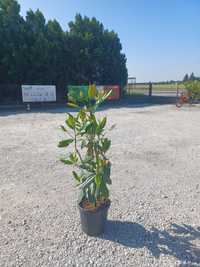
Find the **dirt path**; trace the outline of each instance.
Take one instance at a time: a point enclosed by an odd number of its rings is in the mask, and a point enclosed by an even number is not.
[[[58,159],[61,152],[56,146],[61,134],[57,127],[63,123],[65,116],[61,109],[42,113],[13,114],[0,116],[0,266],[130,266],[167,266],[200,266],[200,145],[200,107],[185,107],[179,110],[170,105],[138,108],[120,107],[102,110],[98,115],[107,114],[109,123],[117,123],[117,128],[111,133],[112,145],[110,156],[113,163],[111,192],[112,204],[109,214],[109,221],[104,234],[99,238],[88,237],[80,231],[78,210],[76,206],[77,193],[74,187],[69,168],[62,165]]]

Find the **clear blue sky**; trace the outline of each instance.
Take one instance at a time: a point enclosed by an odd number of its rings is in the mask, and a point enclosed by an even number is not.
[[[191,73],[192,71],[198,76],[200,76],[200,0],[99,0],[18,0],[21,6],[21,13],[24,17],[29,8],[35,10],[39,8],[48,20],[54,18],[59,21],[65,31],[68,27],[68,22],[74,19],[76,12],[90,17],[94,16],[104,24],[105,28],[116,31],[120,37],[124,52],[127,57],[127,64],[129,75],[136,76],[138,82],[146,81],[171,80],[182,79],[185,73]]]

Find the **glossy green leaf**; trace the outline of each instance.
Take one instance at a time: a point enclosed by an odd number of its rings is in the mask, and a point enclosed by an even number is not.
[[[104,152],[108,151],[108,149],[109,149],[111,145],[111,141],[109,139],[105,138],[102,142],[102,148]]]
[[[102,130],[105,126],[107,121],[107,118],[105,116],[100,123],[99,125]]]
[[[93,85],[90,85],[88,91],[88,95],[90,99],[94,99],[96,95],[96,88],[95,84],[91,84]]]
[[[66,139],[68,140],[63,140],[59,142],[58,147],[62,148],[65,147],[66,147],[71,144],[74,140],[72,139]]]
[[[61,158],[60,161],[67,165],[73,165],[73,162],[67,159],[65,159]]]
[[[68,114],[68,118],[66,119],[66,123],[69,128],[74,129],[75,127],[75,121],[74,117],[70,114]]]
[[[95,177],[95,181],[97,188],[99,188],[101,184],[101,176],[97,174]]]
[[[78,158],[76,154],[75,153],[71,153],[69,158],[71,162],[72,160],[73,163],[77,163],[78,162]]]
[[[78,108],[80,107],[76,104],[71,102],[69,102],[66,104],[70,107],[74,108]]]
[[[76,181],[77,180],[79,183],[81,181],[81,177],[74,171],[72,171],[72,173]]]

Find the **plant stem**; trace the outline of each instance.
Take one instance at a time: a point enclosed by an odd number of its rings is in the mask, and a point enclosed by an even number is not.
[[[76,131],[74,128],[74,142],[75,140],[74,145],[75,143],[74,147],[75,145],[75,150],[78,155],[80,159],[82,164],[83,164],[83,160],[81,155],[77,147],[77,138]]]

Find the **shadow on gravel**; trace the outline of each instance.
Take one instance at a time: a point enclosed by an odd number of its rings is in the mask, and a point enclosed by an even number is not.
[[[133,97],[128,97],[121,99],[118,101],[109,102],[103,103],[99,109],[99,111],[104,110],[110,109],[129,108],[140,108],[144,107],[160,105],[175,104],[176,100],[176,98],[175,97],[165,96],[135,96]],[[12,105],[7,106],[5,105],[0,105],[0,117],[2,116],[6,116],[19,114],[30,113],[58,113],[75,112],[76,110],[68,107],[64,104],[48,103],[47,104],[43,103],[32,103],[31,106],[31,111],[29,112],[26,111],[26,105],[24,104],[18,105],[20,106]]]
[[[179,260],[184,263],[180,267],[194,266],[192,264],[200,264],[200,247],[194,245],[194,243],[200,239],[200,226],[196,229],[189,225],[183,224],[184,225],[171,224],[171,227],[169,231],[153,228],[150,230],[145,229],[141,224],[131,222],[115,221],[109,221],[107,223],[105,233],[101,237],[101,238],[112,241],[131,248],[141,248],[146,247],[156,259],[162,254],[174,256],[175,258]]]

